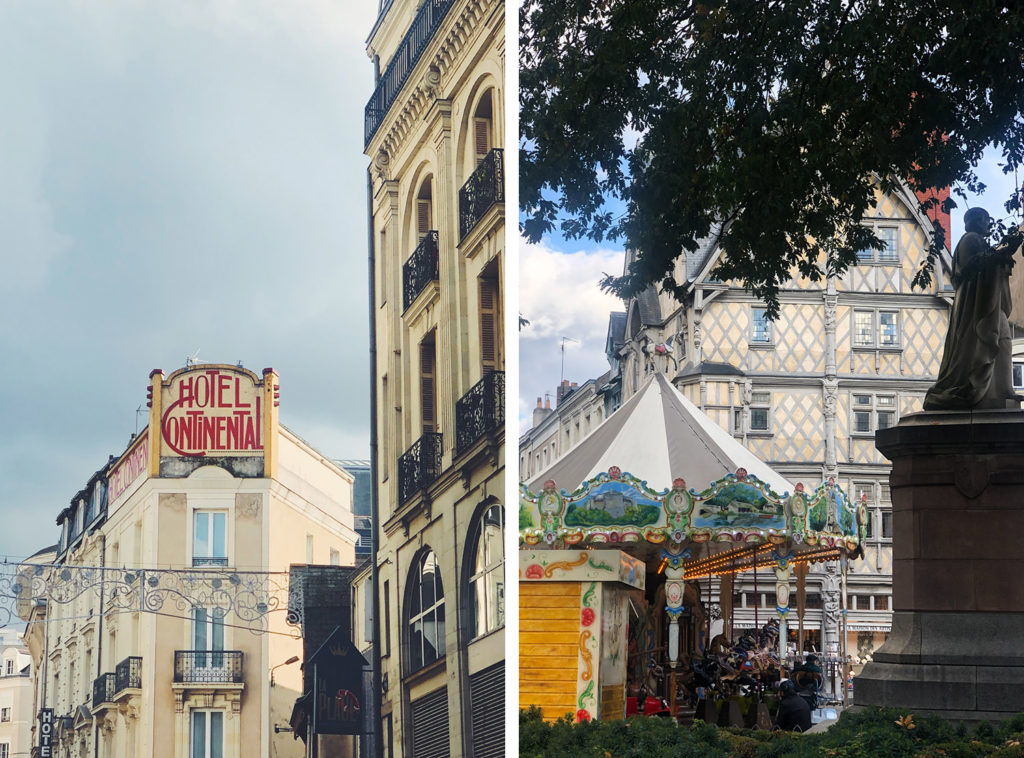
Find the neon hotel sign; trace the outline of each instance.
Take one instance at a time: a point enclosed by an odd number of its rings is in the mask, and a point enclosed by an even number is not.
[[[220,369],[210,369],[203,371],[189,371],[175,378],[169,387],[163,389],[164,410],[161,420],[161,433],[164,444],[173,452],[183,456],[205,456],[209,454],[263,451],[263,413],[261,394],[255,382],[248,375],[240,375]]]

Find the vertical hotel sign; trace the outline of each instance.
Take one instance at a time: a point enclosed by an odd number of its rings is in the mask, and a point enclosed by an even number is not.
[[[53,708],[42,708],[39,713],[38,748],[40,758],[52,758],[52,751],[54,724]]]
[[[244,368],[227,365],[205,364],[175,371],[165,379],[161,370],[151,372],[149,389],[150,425],[148,437],[150,448],[159,451],[159,455],[150,455],[151,475],[158,475],[160,457],[212,458],[246,456],[264,457],[264,476],[271,476],[276,464],[277,411],[279,386],[277,374],[271,369],[264,369],[262,378]]]

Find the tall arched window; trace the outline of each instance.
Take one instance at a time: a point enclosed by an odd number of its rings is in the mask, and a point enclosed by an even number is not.
[[[475,521],[470,534],[468,569],[470,573],[468,585],[469,599],[466,607],[470,613],[474,639],[504,626],[505,607],[504,599],[504,508],[499,504],[493,504],[481,513]]]
[[[408,591],[408,612],[409,672],[415,671],[440,659],[445,656],[445,619],[444,596],[439,566],[434,552],[428,550],[417,560],[412,569]]]

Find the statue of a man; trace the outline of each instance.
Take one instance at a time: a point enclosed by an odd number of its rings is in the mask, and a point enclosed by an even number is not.
[[[937,382],[928,390],[924,403],[924,410],[958,410],[1017,407],[1021,397],[1015,394],[1012,384],[1011,335],[1008,318],[1011,308],[1009,277],[1013,264],[1013,255],[1021,244],[1020,232],[1016,232],[994,249],[985,239],[992,223],[990,215],[982,208],[971,208],[964,215],[965,233],[954,250],[952,280],[956,291]]]

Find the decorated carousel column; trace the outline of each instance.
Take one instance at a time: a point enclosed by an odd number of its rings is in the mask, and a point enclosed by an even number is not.
[[[776,578],[776,610],[779,615],[779,659],[781,668],[785,670],[785,665],[788,636],[787,627],[787,618],[789,610],[790,590],[789,581],[791,577],[793,552],[788,549],[784,554],[777,546],[772,554],[775,561],[774,569]]]
[[[670,704],[672,715],[676,712],[675,702],[676,696],[676,674],[679,657],[679,620],[683,610],[683,601],[685,593],[684,578],[684,561],[691,557],[691,550],[683,548],[681,544],[688,534],[689,520],[693,507],[693,498],[687,490],[685,480],[681,478],[674,478],[672,490],[666,500],[666,510],[667,514],[666,527],[670,537],[670,547],[661,550],[661,556],[665,566],[666,580],[665,594],[666,600],[666,611],[669,621],[669,630],[668,648],[671,677]]]
[[[683,562],[690,557],[691,553],[689,549],[684,550],[677,542],[660,552],[665,565],[666,583],[665,589],[666,613],[669,621],[668,632],[668,655],[671,675],[670,698],[670,709],[673,715],[676,711],[676,683],[677,667],[680,655],[679,645],[680,637],[679,620],[683,611],[683,602],[685,591]]]

